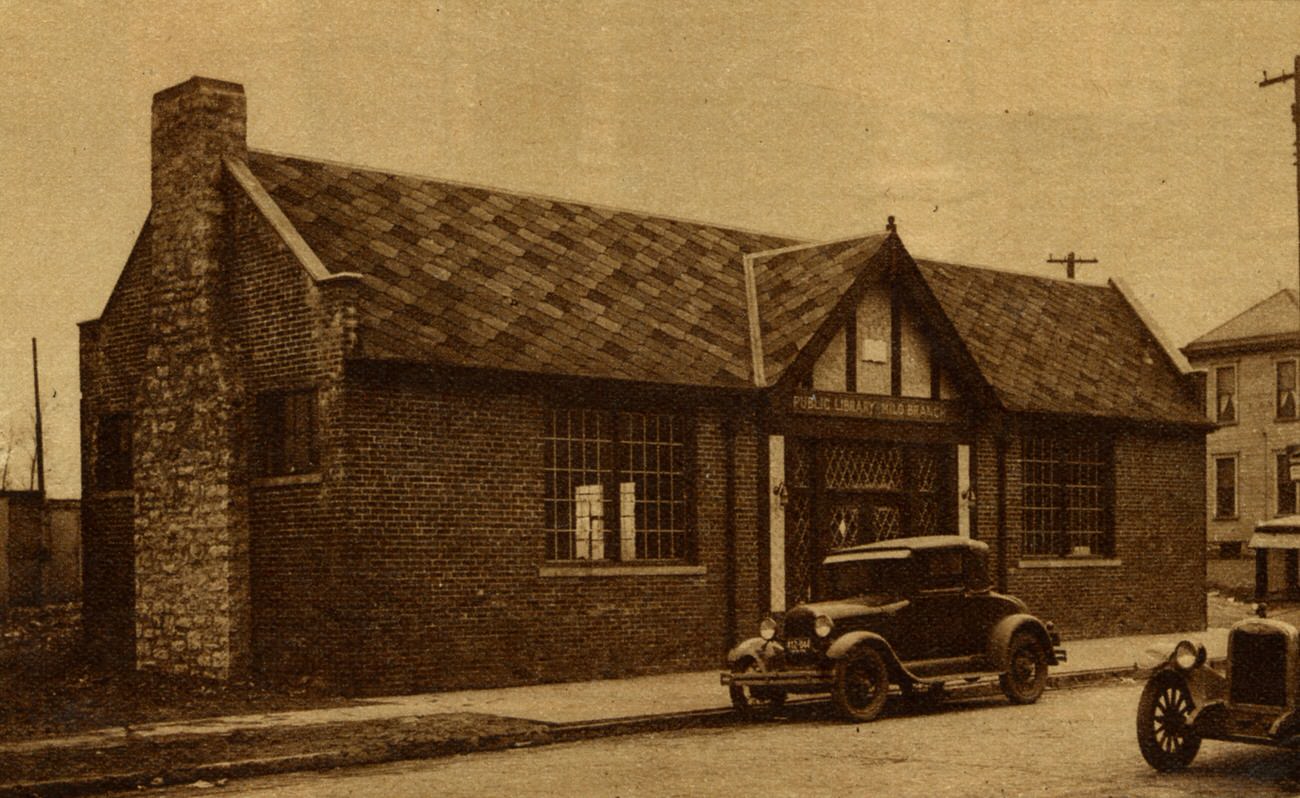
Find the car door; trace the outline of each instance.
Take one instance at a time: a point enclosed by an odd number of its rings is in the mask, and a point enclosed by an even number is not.
[[[918,589],[913,602],[913,618],[916,653],[913,659],[936,659],[953,657],[972,653],[964,631],[964,617],[966,613],[964,590],[963,563],[960,549],[943,548],[917,552]]]

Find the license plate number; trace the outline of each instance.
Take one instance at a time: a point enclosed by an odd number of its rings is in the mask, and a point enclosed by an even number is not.
[[[786,650],[791,653],[808,653],[811,649],[811,641],[807,638],[792,638],[787,641]]]

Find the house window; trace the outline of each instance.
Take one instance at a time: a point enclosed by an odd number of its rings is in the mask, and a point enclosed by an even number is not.
[[[544,433],[545,516],[548,560],[678,560],[688,557],[689,513],[687,423],[683,416],[661,413],[617,412],[589,409],[553,409],[548,411]]]
[[[258,428],[261,453],[261,473],[265,476],[282,476],[316,472],[319,467],[316,421],[316,393],[313,388],[262,393],[257,399]]]
[[[1235,366],[1223,366],[1215,369],[1216,411],[1215,419],[1220,424],[1237,422],[1236,405],[1236,371]]]
[[[1023,528],[1022,553],[1027,556],[1106,555],[1112,552],[1111,492],[1112,456],[1109,441],[1094,435],[1027,435],[1022,442],[1022,512]]]
[[[1216,487],[1215,502],[1215,519],[1231,519],[1237,516],[1236,496],[1236,466],[1237,462],[1235,456],[1215,457],[1215,483]]]
[[[1277,515],[1290,515],[1297,513],[1296,492],[1296,483],[1292,482],[1289,471],[1289,455],[1284,452],[1277,455],[1276,460]]]
[[[1295,360],[1287,360],[1276,363],[1276,418],[1290,420],[1297,418],[1296,393],[1296,384],[1297,372]]]
[[[131,489],[133,485],[132,458],[132,432],[131,415],[122,413],[102,416],[98,425],[95,473],[96,486],[102,491],[125,490]]]

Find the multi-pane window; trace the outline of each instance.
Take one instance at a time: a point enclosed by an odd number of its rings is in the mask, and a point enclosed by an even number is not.
[[[1237,514],[1236,497],[1236,456],[1226,456],[1215,458],[1215,518],[1222,519],[1228,519],[1235,518]]]
[[[262,393],[257,398],[257,417],[261,473],[265,476],[283,476],[317,472],[319,468],[316,415],[316,393],[314,389],[298,389]]]
[[[1281,419],[1297,419],[1296,387],[1297,377],[1297,365],[1295,360],[1284,360],[1276,363],[1276,418]]]
[[[555,408],[548,411],[543,438],[545,465],[545,516],[548,560],[584,560],[685,559],[688,555],[689,512],[687,422],[675,414]]]
[[[1215,420],[1220,423],[1233,423],[1237,422],[1236,393],[1236,366],[1222,366],[1215,369]]]
[[[1290,515],[1297,513],[1296,492],[1296,484],[1291,480],[1289,456],[1284,452],[1277,455],[1276,480],[1277,504],[1277,515]]]
[[[131,415],[123,413],[107,415],[100,418],[96,439],[97,444],[95,470],[95,479],[97,488],[105,491],[130,489],[133,484],[132,459],[132,428]]]
[[[1110,479],[1112,468],[1109,441],[1097,436],[1079,435],[1026,435],[1022,442],[1022,512],[1023,530],[1022,553],[1029,556],[1104,555],[1112,552]]]

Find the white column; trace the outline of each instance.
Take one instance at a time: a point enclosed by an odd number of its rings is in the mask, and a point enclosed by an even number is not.
[[[973,524],[974,498],[971,494],[972,479],[971,474],[971,449],[969,445],[962,444],[957,447],[958,508],[958,532],[961,537],[969,538]]]
[[[769,551],[770,609],[774,612],[783,612],[785,608],[785,516],[784,497],[787,493],[785,483],[785,469],[784,436],[772,435],[769,439],[769,485],[772,492],[769,503]]]

